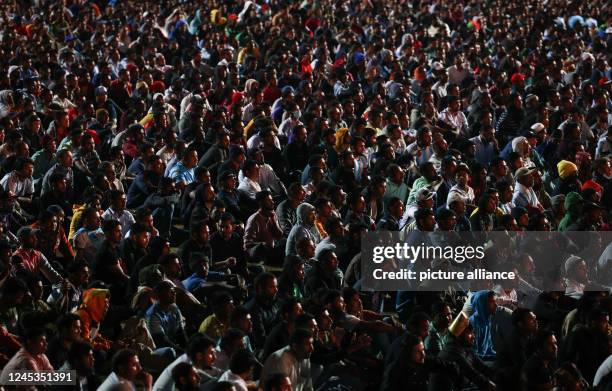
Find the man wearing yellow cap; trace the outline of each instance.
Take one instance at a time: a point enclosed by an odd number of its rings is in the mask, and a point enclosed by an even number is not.
[[[482,360],[475,354],[472,348],[475,342],[475,337],[473,328],[467,316],[464,312],[460,312],[448,328],[448,342],[438,356],[439,359],[455,363],[459,368],[460,377],[455,388],[453,388],[452,379],[446,374],[434,374],[431,379],[430,389],[451,390],[449,389],[471,389],[472,387],[481,390],[496,390],[496,385],[490,380],[494,374],[493,369],[486,366]]]
[[[578,178],[578,169],[577,165],[570,161],[565,160],[561,160],[557,165],[557,169],[559,178],[555,181],[553,181],[553,186],[557,194],[567,194],[572,191],[580,193],[581,191],[581,184]]]

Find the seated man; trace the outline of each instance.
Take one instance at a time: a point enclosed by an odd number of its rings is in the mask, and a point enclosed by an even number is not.
[[[0,180],[0,184],[4,189],[6,191],[12,191],[15,195],[18,201],[22,207],[27,208],[31,205],[34,192],[34,185],[32,175],[34,167],[33,161],[28,158],[22,157],[16,160],[15,168],[12,172],[8,173]]]
[[[162,281],[156,285],[154,290],[157,300],[146,312],[147,323],[148,327],[157,347],[171,347],[180,352],[187,346],[187,339],[184,327],[184,319],[176,303],[176,289],[170,281]]]
[[[244,243],[244,248],[248,253],[250,258],[256,261],[263,261],[269,264],[274,262],[278,263],[282,258],[282,247],[278,246],[278,241],[282,238],[283,233],[274,209],[275,207],[273,198],[269,191],[262,191],[257,194],[257,201],[259,205],[259,210],[248,219],[245,230]]]
[[[147,390],[151,390],[153,377],[148,373],[142,370],[137,352],[130,349],[121,349],[114,354],[112,361],[112,366],[113,372],[110,373],[98,389],[98,391],[111,391],[125,387],[132,390],[136,390],[136,382]]]
[[[45,353],[47,345],[46,340],[46,332],[40,328],[34,328],[26,331],[24,337],[24,345],[11,359],[4,368],[0,377],[1,384],[7,384],[9,373],[13,373],[16,371],[32,371],[37,372],[54,370]]]

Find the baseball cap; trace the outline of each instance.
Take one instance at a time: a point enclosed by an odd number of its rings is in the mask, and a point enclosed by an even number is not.
[[[518,179],[526,175],[528,175],[534,172],[536,170],[533,168],[522,167],[518,169],[517,169],[515,173],[515,179]]]
[[[536,123],[531,126],[531,130],[535,132],[536,134],[541,132],[541,131],[545,129],[545,125],[541,123]]]
[[[417,201],[423,201],[431,199],[434,197],[434,192],[427,188],[422,188],[417,191],[416,198]]]

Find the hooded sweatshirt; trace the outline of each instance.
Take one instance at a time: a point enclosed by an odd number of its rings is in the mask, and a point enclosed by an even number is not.
[[[580,194],[575,192],[571,192],[566,195],[564,205],[566,212],[565,216],[562,219],[559,224],[558,231],[566,231],[568,227],[578,221],[580,217],[580,210],[578,206],[583,200]]]
[[[307,237],[312,240],[315,246],[321,241],[321,236],[315,225],[306,223],[307,218],[310,212],[315,210],[315,207],[307,203],[303,203],[298,206],[296,214],[297,216],[297,222],[292,228],[287,239],[285,254],[288,255],[296,255],[295,244],[304,237]]]
[[[475,352],[481,359],[485,360],[494,358],[496,354],[494,349],[491,331],[492,327],[492,314],[488,314],[488,298],[492,291],[484,290],[473,294],[470,301],[475,312],[469,318],[470,322],[473,326],[476,340],[474,347]]]
[[[83,294],[83,301],[80,307],[75,313],[80,317],[82,324],[82,336],[84,340],[90,342],[94,350],[110,350],[112,342],[108,340],[98,333],[98,327],[104,318],[106,310],[106,298],[110,298],[110,291],[106,289],[100,289],[92,288],[87,290]]]

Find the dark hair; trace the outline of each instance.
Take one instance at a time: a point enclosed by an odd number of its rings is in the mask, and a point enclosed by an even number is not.
[[[148,231],[147,227],[142,224],[143,223],[136,223],[132,224],[132,225],[130,228],[130,236],[139,235],[145,233],[149,232]]]
[[[250,312],[246,307],[242,306],[237,306],[239,307],[235,307],[230,316],[230,326],[236,323],[240,320],[244,318],[246,318],[246,316],[250,314]]]
[[[224,349],[229,348],[231,344],[237,340],[244,338],[245,334],[243,331],[236,329],[229,329],[221,339],[219,343],[219,348]]]
[[[244,373],[248,371],[257,363],[252,353],[246,349],[240,349],[232,355],[229,365],[229,369],[236,374]]]
[[[14,294],[20,292],[28,292],[28,287],[22,279],[14,277],[8,277],[4,282],[1,287],[2,296],[9,294]]]
[[[276,373],[269,376],[268,377],[265,383],[265,385],[263,389],[265,391],[271,391],[279,389],[279,388],[282,384],[283,380],[287,377],[284,373]]]
[[[534,337],[533,344],[534,342],[534,348],[537,350],[542,350],[547,342],[548,338],[555,335],[553,331],[546,329],[539,329],[536,333]]]
[[[258,275],[255,279],[254,284],[256,291],[258,291],[264,288],[267,283],[273,279],[276,278],[274,274],[267,272],[263,272]]]
[[[301,328],[297,328],[293,333],[290,338],[290,345],[299,344],[303,342],[308,339],[313,338],[312,334],[309,330]]]
[[[518,327],[518,323],[523,321],[525,320],[527,315],[531,312],[531,310],[526,308],[516,308],[512,313],[512,317],[511,315],[513,325]]]
[[[122,225],[121,224],[118,220],[104,220],[102,223],[102,230],[104,233],[108,233],[112,230],[118,226]]]
[[[137,352],[131,349],[122,349],[117,351],[112,358],[112,370],[116,373],[120,372],[128,363],[128,362],[132,357],[137,356]]]
[[[186,362],[181,362],[175,366],[172,370],[172,378],[178,390],[178,383],[180,378],[189,376],[190,371],[193,367],[193,365]]]
[[[224,291],[213,292],[211,299],[211,306],[213,310],[214,311],[226,305],[232,301],[234,301],[232,297],[228,292]]]
[[[56,322],[57,328],[59,332],[64,331],[68,329],[75,321],[80,320],[79,316],[73,313],[69,313],[62,315]]]
[[[193,360],[195,360],[196,353],[202,353],[206,351],[210,346],[216,346],[216,342],[204,335],[200,334],[195,334],[189,341],[186,351],[187,356]]]
[[[139,221],[145,217],[152,215],[152,214],[151,210],[148,207],[142,206],[136,209],[134,213],[134,219],[137,221]]]
[[[227,381],[220,381],[216,383],[210,388],[210,391],[228,391],[234,389],[235,389],[232,382]]]
[[[427,321],[429,322],[431,320],[428,314],[424,312],[415,312],[408,318],[407,323],[408,330],[414,330],[414,328],[419,325],[418,324],[422,322]]]
[[[338,298],[342,297],[342,295],[340,291],[338,290],[330,290],[325,294],[323,302],[325,305],[330,304]]]
[[[34,164],[33,160],[27,157],[20,157],[16,160],[15,164],[15,168],[18,170],[19,170],[23,169],[27,164]]]
[[[42,336],[46,336],[46,331],[44,328],[40,327],[32,327],[25,330],[22,335],[22,339],[24,343],[24,344],[37,338]]]
[[[74,367],[78,360],[85,356],[89,354],[89,352],[93,350],[91,344],[87,342],[81,341],[73,341],[67,355],[67,359],[70,364]]]

